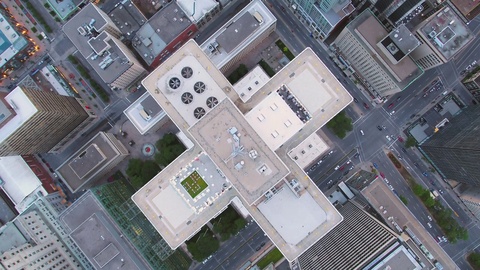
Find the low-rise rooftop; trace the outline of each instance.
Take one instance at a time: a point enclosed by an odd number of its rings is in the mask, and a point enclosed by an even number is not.
[[[243,102],[247,102],[254,94],[270,80],[270,78],[258,64],[255,68],[250,71],[236,83],[233,86],[234,89],[238,94]]]
[[[429,17],[419,31],[434,49],[440,53],[447,61],[450,59],[474,39],[474,36],[470,30],[448,5],[446,7]]]
[[[136,34],[132,42],[132,44],[135,49],[147,64],[150,65],[153,61],[166,47],[170,43],[193,23],[187,18],[187,16],[177,4],[176,2],[172,2],[164,7],[148,20],[148,22],[142,26]]]
[[[147,20],[145,16],[141,12],[130,0],[124,0],[114,6],[116,7],[113,10],[109,12],[109,17],[126,38],[130,40],[133,38],[134,33],[138,31]]]
[[[56,171],[60,178],[61,178],[73,193],[80,189],[96,176],[99,171],[100,171],[120,155],[127,150],[125,149],[118,149],[118,144],[112,141],[111,134],[100,132],[63,163]]]
[[[19,34],[4,15],[0,13],[0,68],[4,65],[11,59],[21,50],[28,44],[27,40],[23,36]]]
[[[264,4],[258,0],[254,0],[239,12],[201,45],[202,50],[209,56],[217,68],[221,68],[226,64],[254,40],[266,31],[271,26],[276,23],[276,18]]]
[[[156,124],[162,119],[164,118],[166,114],[158,104],[148,92],[146,92],[139,98],[131,104],[128,108],[124,110],[124,113],[127,117],[132,123],[135,127],[142,135],[146,133]]]

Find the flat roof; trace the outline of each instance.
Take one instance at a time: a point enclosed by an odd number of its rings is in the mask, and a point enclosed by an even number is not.
[[[154,14],[136,33],[132,43],[134,48],[149,66],[153,61],[166,47],[170,43],[192,24],[190,20],[180,7],[178,6],[176,2],[172,2]],[[198,5],[197,1],[194,5]]]
[[[165,113],[162,109],[149,93],[145,92],[143,95],[136,100],[128,107],[124,111],[124,113],[130,121],[135,127],[142,135],[146,133],[156,124],[167,115]],[[151,118],[148,119],[141,115],[141,111],[147,112]]]
[[[214,9],[219,5],[219,3],[213,0],[204,0],[200,1],[192,0],[177,0],[179,7],[183,10],[185,14],[188,14],[190,20],[195,23],[202,19],[205,15],[207,13],[208,13]]]
[[[0,67],[2,67],[11,59],[21,50],[28,44],[27,40],[20,34],[16,30],[14,26],[9,22],[8,17],[6,17],[2,14],[0,14]]]
[[[89,261],[96,269],[117,269],[121,268],[128,269],[147,269],[147,267],[138,256],[124,237],[121,237],[122,232],[118,230],[113,222],[92,193],[88,191],[79,198],[60,215],[59,219],[64,225],[66,231]]]
[[[2,125],[0,129],[0,142],[5,141],[10,136],[34,115],[39,111],[35,106],[30,100],[24,92],[24,90],[19,86],[18,86],[8,94],[5,98],[5,100],[12,109],[14,110],[15,114],[10,120]]]
[[[356,18],[352,23],[356,34],[362,39],[364,43],[368,45],[369,49],[375,51],[378,57],[374,58],[379,61],[389,72],[401,89],[405,88],[401,85],[407,85],[414,79],[419,76],[422,72],[418,67],[413,60],[408,57],[406,57],[399,61],[395,64],[390,61],[386,55],[376,44],[389,34],[388,33],[374,15],[367,10],[358,16]]]
[[[119,2],[111,12],[108,13],[109,17],[117,27],[127,39],[132,39],[134,33],[138,31],[143,24],[147,21],[146,17],[145,17],[135,4],[134,4],[129,0],[124,0]]]
[[[238,94],[240,98],[244,103],[250,100],[250,98],[270,80],[270,78],[258,64],[236,83],[233,86],[234,89]]]
[[[90,27],[94,29],[99,33],[103,30],[108,23],[108,17],[105,17],[103,11],[102,11],[92,3],[85,6],[73,17],[63,25],[63,31],[72,42],[77,48],[80,52],[84,58],[88,58],[93,52],[93,51],[88,42],[89,37],[83,35],[79,32],[78,28],[82,28],[86,26]]]
[[[292,245],[296,245],[304,239],[318,227],[327,222],[327,215],[320,205],[317,203],[309,193],[303,193],[298,197],[286,184],[269,199],[257,205],[258,208],[263,215],[270,221],[273,226],[279,233],[286,242]],[[281,209],[281,213],[279,213],[279,209]]]
[[[276,23],[276,18],[264,4],[259,0],[253,0],[244,8],[205,41],[201,46],[202,50],[209,56],[217,68],[221,68],[244,49],[252,42],[267,30],[274,24]],[[262,22],[259,22],[255,17],[261,18]]]
[[[246,39],[260,26],[258,21],[254,18],[253,14],[246,12],[240,16],[237,20],[232,22],[228,24],[223,32],[219,34],[216,40],[223,49],[228,53],[238,46]]]
[[[114,147],[105,133],[100,132],[78,150],[56,169],[56,171],[59,176],[66,184],[72,192],[75,192],[95,176],[96,172],[101,169],[113,159],[119,155],[118,150]]]
[[[410,31],[405,25],[402,24],[396,28],[389,33],[384,39],[377,43],[377,45],[385,54],[391,61],[391,62],[395,64],[402,60],[408,55],[416,48],[422,44]]]
[[[283,160],[267,146],[230,98],[238,98],[237,93],[231,89],[231,85],[197,44],[191,39],[159,67],[143,80],[142,84],[163,109],[169,117],[194,145],[186,151],[135,194],[132,199],[172,248],[176,248],[195,234],[203,225],[220,212],[237,196],[260,226],[278,247],[288,260],[292,261],[340,222],[342,217],[304,172],[294,163],[290,164],[291,171],[285,164],[289,159]],[[178,229],[172,231],[166,226],[170,223],[165,216],[160,217],[158,208],[152,200],[173,182],[181,181],[182,176],[177,177],[178,173],[186,174],[185,170],[197,157],[199,153],[209,157],[225,180],[227,185],[231,184],[215,202],[201,212],[190,208],[195,214],[190,215],[188,209],[183,207],[186,214],[181,219],[189,215],[187,222],[182,222],[173,217],[172,223],[180,224]],[[285,178],[289,181],[297,179],[297,192],[308,193],[326,214],[326,222],[312,230],[302,239],[296,245],[288,243],[267,218],[261,213],[256,205],[263,202],[280,182]],[[172,76],[182,77],[181,72],[185,63],[195,72],[207,70],[206,74],[225,96],[216,106],[208,111],[197,121],[192,122],[184,116],[185,104],[172,99],[175,89],[166,90]],[[273,77],[257,94],[265,93],[278,90],[283,84],[282,80],[290,80],[291,73],[300,72],[305,62],[325,73],[325,81],[332,83],[332,89],[336,89],[337,100],[316,112],[324,114],[322,119],[312,119],[306,126],[306,130],[318,129],[317,123],[323,124],[351,102],[352,98],[339,82],[331,80],[335,76],[321,67],[326,68],[311,50],[306,50],[280,72],[283,76]],[[165,198],[160,197],[160,201],[180,193],[184,194],[182,200],[189,197],[180,191],[169,188]],[[257,99],[263,96],[256,96],[251,104],[258,104]],[[190,78],[179,79],[181,85]],[[209,188],[208,177],[205,177]],[[195,64],[202,68],[194,68]]]
[[[455,13],[451,8],[447,6],[433,15],[429,17],[419,31],[427,42],[447,60],[451,59],[456,54],[474,39],[475,35],[470,30]]]
[[[392,269],[413,270],[417,270],[424,269],[420,265],[408,250],[402,245],[400,245],[380,261],[378,262],[370,269],[375,270],[388,269],[386,268]]]
[[[2,182],[1,188],[6,192],[8,196],[13,202],[16,205],[20,204],[25,198],[34,192],[37,188],[42,186],[41,182],[25,161],[21,156],[9,156],[7,157],[0,157],[0,178]]]
[[[315,132],[308,137],[297,146],[292,149],[288,152],[289,157],[297,163],[299,167],[304,169],[330,148],[320,136]]]
[[[217,78],[222,74],[211,74],[210,69],[215,68],[209,63],[205,66],[193,55],[187,55],[179,62],[172,66],[163,76],[159,77],[156,83],[156,88],[163,93],[172,105],[176,108],[190,127],[197,122],[199,118],[206,114],[217,104],[227,97],[221,88],[226,87],[225,82],[218,84],[219,80]]]
[[[245,115],[246,119],[253,128],[271,149],[275,150],[298,132],[305,124],[293,109],[287,103],[287,97],[280,96],[279,92],[276,91],[271,93],[261,101],[261,103],[256,106]]]
[[[268,146],[253,127],[248,123],[240,112],[229,99],[226,99],[205,116],[194,126],[188,130],[193,135],[200,146],[205,149],[212,159],[219,167],[248,204],[252,204],[273,186],[289,173],[288,169],[285,165]]]
[[[58,16],[63,20],[73,13],[78,9],[77,5],[74,4],[72,0],[61,1],[47,0],[47,1],[50,5],[55,11]]]

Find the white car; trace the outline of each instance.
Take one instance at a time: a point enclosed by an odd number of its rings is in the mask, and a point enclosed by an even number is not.
[[[385,177],[384,181],[388,184],[389,184],[388,178],[387,180]]]
[[[427,224],[429,228],[433,228],[432,227],[431,223],[428,222]]]
[[[390,136],[386,135],[386,139],[389,141],[391,141],[391,140]]]
[[[338,170],[340,167],[338,164],[334,169],[334,170]]]
[[[364,134],[363,130],[360,130],[360,132],[363,136]]]
[[[391,113],[390,111],[390,116],[394,114],[395,112],[396,111],[392,111]]]
[[[426,217],[430,220],[428,221],[433,221],[431,217],[432,216],[428,216]]]
[[[394,189],[392,185],[388,185],[388,186],[393,192]]]

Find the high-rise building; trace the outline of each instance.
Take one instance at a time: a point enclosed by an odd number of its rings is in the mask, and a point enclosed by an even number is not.
[[[473,185],[480,186],[480,168],[477,163],[480,158],[480,107],[476,106],[470,106],[464,110],[458,115],[451,120],[449,124],[422,143],[419,147],[419,149],[444,178],[454,180]]]
[[[298,258],[297,263],[302,270],[326,269],[381,269],[387,265],[402,265],[402,269],[421,269],[419,264],[410,253],[405,246],[402,245],[397,234],[365,211],[356,202],[348,202],[339,208],[339,212],[344,216],[344,220]]]
[[[81,54],[108,86],[114,90],[125,89],[139,79],[140,76],[145,73],[145,70],[130,50],[120,40],[122,33],[109,16],[94,4],[90,3],[84,7],[71,19],[63,26],[63,31],[76,47]]]
[[[456,187],[455,186],[455,190],[459,195],[459,197],[471,213],[479,220],[480,220],[480,188],[478,187],[473,187],[469,185],[461,184]]]
[[[312,36],[324,39],[329,36],[329,35],[336,26],[350,15],[355,9],[350,0],[289,0],[289,6],[292,6],[300,20],[307,24],[312,31]]]
[[[389,33],[372,13],[370,10],[366,10],[356,17],[342,31],[335,40],[333,46],[341,57],[347,60],[355,72],[353,74],[361,84],[363,83],[371,96],[380,100],[384,97],[394,94],[403,90],[420,76],[423,72],[410,57],[410,53],[421,44],[405,26],[401,25]]]
[[[1,228],[0,239],[0,251],[1,255],[0,264],[2,269],[63,269],[67,270],[82,269],[92,270],[93,268],[83,254],[69,237],[62,225],[58,222],[57,218],[60,213],[66,209],[66,205],[62,203],[63,197],[57,192],[40,198],[14,220]]]
[[[91,122],[91,117],[80,103],[81,100],[72,97],[62,96],[52,92],[29,90],[18,87],[0,100],[0,156],[43,153],[58,150],[60,146],[67,142],[66,137],[74,136],[73,131],[79,132],[79,126],[83,126]]]

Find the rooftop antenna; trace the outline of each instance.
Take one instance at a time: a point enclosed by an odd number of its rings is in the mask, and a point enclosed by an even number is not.
[[[232,152],[231,154],[225,161],[226,164],[228,162],[237,156],[240,155],[246,155],[246,153],[244,151],[244,146],[240,144],[240,139],[238,135],[238,131],[236,127],[232,127],[228,129],[228,132],[232,135],[234,142],[232,148]]]

